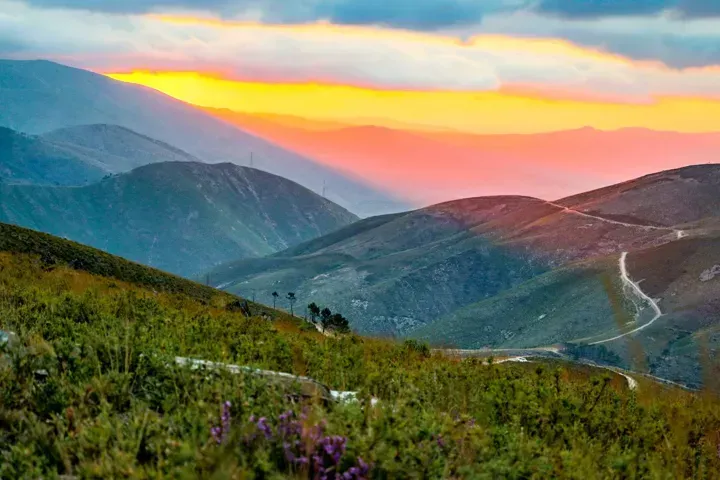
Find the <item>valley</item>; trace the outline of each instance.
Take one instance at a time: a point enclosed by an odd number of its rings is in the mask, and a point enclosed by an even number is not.
[[[405,214],[365,220],[330,235],[264,258],[236,261],[212,270],[209,275],[228,291],[267,299],[274,290],[295,292],[301,302],[319,301],[348,314],[357,330],[369,334],[419,338],[439,346],[454,348],[526,348],[569,343],[601,346],[618,356],[618,363],[629,368],[635,361],[631,349],[644,349],[642,364],[669,380],[698,385],[702,376],[700,367],[688,369],[687,356],[716,325],[717,313],[705,314],[712,306],[719,287],[712,281],[698,282],[702,271],[713,268],[712,261],[696,267],[695,278],[673,292],[645,293],[650,277],[635,264],[635,258],[653,258],[658,262],[670,249],[682,251],[677,260],[682,263],[699,254],[694,249],[717,242],[714,232],[700,225],[711,225],[718,212],[719,166],[701,165],[654,174],[621,184],[551,202],[527,197],[489,197],[449,202]],[[672,306],[667,298],[693,297],[694,305]],[[696,315],[707,317],[707,323],[682,322]],[[709,348],[714,349],[716,341],[712,335]]]
[[[359,124],[364,117],[322,120],[322,114],[340,106],[358,112],[376,101],[407,108],[421,96],[439,99],[436,115],[457,99],[531,103],[526,94],[493,92],[375,89],[368,85],[256,83],[264,69],[214,72],[139,72],[105,75],[45,60],[0,60],[0,478],[224,478],[360,480],[406,478],[720,478],[720,162],[720,136],[714,132],[587,128],[524,134],[494,134],[421,127],[424,112],[416,109],[417,123]],[[153,42],[159,50],[189,24],[195,30],[167,62],[181,62],[185,51],[213,41],[215,27],[230,39],[237,29],[262,28],[239,21],[159,16],[144,10],[126,17],[133,30],[158,21],[164,27]],[[241,100],[310,112],[309,117],[217,108],[180,101],[178,92],[236,104],[242,91],[255,91]],[[177,98],[114,77],[166,80]],[[584,52],[573,71],[587,73],[601,52]],[[305,34],[335,35],[338,25],[308,23]],[[568,99],[554,99],[543,107],[569,118]],[[280,23],[271,27],[282,50],[293,29]],[[535,52],[577,52],[564,43],[548,42]],[[494,127],[495,116],[479,119],[477,129]],[[423,54],[455,42],[429,42]],[[607,62],[629,68],[632,62],[615,56]],[[480,39],[459,42],[463,49],[477,49]],[[112,25],[126,14],[113,10]],[[0,28],[13,17],[0,14]],[[623,108],[648,108],[642,101]]]

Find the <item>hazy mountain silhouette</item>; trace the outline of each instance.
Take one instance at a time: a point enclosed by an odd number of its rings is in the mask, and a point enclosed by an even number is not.
[[[226,163],[212,165],[190,162],[153,164],[82,187],[61,187],[0,185],[0,220],[72,239],[145,264],[182,275],[191,275],[233,258],[265,255],[331,232],[356,220],[355,215],[299,185],[283,178],[258,170]]]

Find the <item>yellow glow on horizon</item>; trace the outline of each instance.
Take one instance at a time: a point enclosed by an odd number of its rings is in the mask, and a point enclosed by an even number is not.
[[[699,132],[720,131],[720,101],[700,98],[661,97],[650,103],[631,104],[547,98],[504,92],[391,91],[339,85],[240,82],[195,72],[140,72],[107,74],[111,78],[156,89],[170,96],[197,106],[229,109],[241,112],[297,116],[315,120],[336,121],[351,124],[373,123],[386,126],[413,125],[423,128],[450,129],[479,133],[534,133],[572,129],[588,126],[604,130],[634,127],[683,132]]]

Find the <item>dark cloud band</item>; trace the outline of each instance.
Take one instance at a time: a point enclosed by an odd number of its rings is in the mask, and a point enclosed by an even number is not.
[[[246,12],[261,12],[264,21],[284,23],[299,23],[328,20],[338,24],[363,25],[368,24],[377,24],[395,27],[423,30],[478,23],[484,14],[509,9],[505,4],[508,0],[293,0],[292,2],[284,0],[208,0],[201,3],[195,0],[26,0],[29,4],[40,7],[70,8],[111,13],[147,13],[173,9],[180,9],[212,11],[226,17],[240,15]]]
[[[590,18],[606,16],[652,15],[669,8],[676,7],[678,2],[675,0],[543,0],[537,8],[541,12],[555,14],[571,18]]]
[[[558,16],[570,19],[588,19],[613,16],[654,15],[667,10],[672,10],[679,16],[687,18],[720,17],[720,0],[291,0],[152,0],[26,0],[27,3],[38,7],[68,8],[111,13],[140,13],[161,12],[175,9],[211,11],[223,17],[238,16],[248,12],[260,12],[262,21],[276,23],[303,23],[325,20],[338,24],[363,25],[378,25],[419,30],[428,30],[478,24],[486,14],[523,9],[530,9],[542,14]]]
[[[720,16],[720,0],[541,0],[537,7],[539,12],[557,15],[568,18],[593,18],[613,16],[624,16],[655,15],[667,10],[686,18],[696,18]]]

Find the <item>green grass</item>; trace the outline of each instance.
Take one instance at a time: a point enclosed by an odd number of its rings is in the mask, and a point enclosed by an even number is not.
[[[290,449],[305,456],[317,446],[310,437],[314,427],[325,423],[324,434],[345,438],[346,446],[334,472],[346,472],[363,461],[371,465],[367,478],[660,478],[719,478],[720,405],[713,396],[668,390],[643,380],[639,394],[628,390],[622,378],[585,367],[554,363],[484,365],[476,359],[461,360],[431,354],[422,344],[389,342],[349,335],[331,338],[301,329],[297,322],[285,317],[273,322],[227,310],[227,296],[161,273],[124,264],[118,259],[44,236],[15,237],[16,248],[10,249],[3,229],[3,249],[26,252],[0,254],[0,328],[17,332],[19,339],[0,359],[0,478],[54,478],[62,474],[84,478],[316,478],[311,466],[292,463],[285,455],[280,425],[282,412],[293,411],[301,436],[288,433],[285,438],[304,440]],[[296,403],[283,388],[260,377],[183,369],[171,362],[176,355],[234,363],[310,376],[334,389],[358,391],[360,399],[380,398],[376,408],[366,403],[325,405],[312,399]],[[222,404],[230,401],[227,438],[218,444],[209,432],[221,423]],[[75,269],[62,265],[70,252],[89,253]],[[256,424],[264,416],[273,433],[267,439]],[[40,259],[39,252],[56,254],[54,265]]]
[[[195,299],[207,301],[218,294],[217,290],[158,270],[147,267],[78,243],[13,225],[0,223],[0,251],[36,254],[46,265],[61,264],[68,265],[75,269],[139,285],[164,292],[182,294]]]

